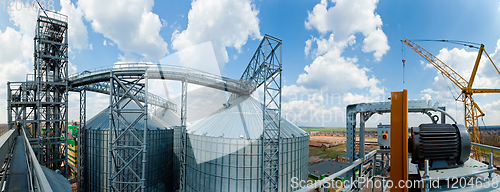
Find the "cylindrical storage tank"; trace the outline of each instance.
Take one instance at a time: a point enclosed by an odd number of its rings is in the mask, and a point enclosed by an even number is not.
[[[109,117],[109,109],[105,109],[88,121],[84,129],[85,146],[83,146],[85,156],[81,159],[84,159],[84,180],[85,191],[109,191],[108,187],[109,171],[108,157]],[[146,191],[172,191],[172,186],[168,182],[173,170],[173,129],[169,128],[171,126],[158,119],[157,117],[149,115],[147,125],[147,148],[146,179]],[[142,164],[142,152],[137,159],[132,162],[130,166],[136,171],[140,171]],[[135,124],[134,129],[142,134],[144,127],[144,119],[142,118]],[[127,145],[138,145],[131,134],[126,134],[124,140],[128,141]],[[121,115],[129,122],[134,121],[136,117],[130,114],[122,113]],[[130,157],[131,153],[125,155],[125,150],[118,153],[123,157]],[[120,129],[124,129],[124,125],[121,125]],[[129,105],[133,105],[132,101]]]
[[[156,110],[154,115],[164,122],[171,126],[171,127],[174,131],[174,137],[173,150],[174,154],[173,159],[173,171],[171,179],[170,177],[170,182],[172,186],[174,189],[178,189],[180,184],[180,164],[179,160],[181,153],[180,149],[181,129],[181,123],[180,116],[168,109],[161,108],[157,110]]]
[[[233,101],[212,115],[189,126],[187,130],[188,135],[186,164],[186,191],[260,191],[262,174],[262,141],[261,137],[263,132],[263,105],[250,96],[243,96]],[[282,118],[281,125],[280,161],[279,184],[280,191],[292,191],[291,179],[295,177],[299,180],[307,181],[309,152],[309,134]]]

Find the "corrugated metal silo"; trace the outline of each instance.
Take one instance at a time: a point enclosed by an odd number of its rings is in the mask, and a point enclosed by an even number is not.
[[[172,174],[173,164],[173,129],[167,124],[151,114],[148,118],[147,145],[146,185],[146,191],[172,191],[172,185],[168,183],[169,178]],[[88,121],[85,127],[85,155],[84,159],[85,163],[85,191],[108,191],[108,150],[109,116],[109,109],[105,109]],[[144,130],[144,120],[142,119],[133,127],[138,131]],[[138,169],[142,161],[132,162],[131,168]],[[122,115],[127,119],[135,119],[135,117],[129,117],[129,114],[123,113]],[[128,139],[131,142],[135,141],[131,135],[127,135]],[[137,160],[143,160],[140,156]],[[132,101],[129,105],[133,104]]]
[[[188,127],[188,134],[186,166],[186,191],[257,191],[261,190],[262,152],[262,142],[261,137],[263,130],[263,121],[262,104],[250,96],[243,96],[232,102],[229,106],[218,111],[212,115]],[[300,180],[307,180],[309,144],[309,135],[301,129],[282,118],[281,126],[280,165],[280,191],[292,191],[291,184],[292,177],[296,177]]]
[[[170,125],[171,125],[171,127],[174,131],[174,138],[173,149],[174,153],[173,160],[173,171],[171,179],[171,184],[174,189],[178,189],[179,188],[179,184],[180,178],[179,179],[180,172],[180,168],[179,157],[181,154],[180,147],[181,131],[181,123],[180,116],[170,110],[162,108],[156,110],[155,116],[157,117],[164,122]]]

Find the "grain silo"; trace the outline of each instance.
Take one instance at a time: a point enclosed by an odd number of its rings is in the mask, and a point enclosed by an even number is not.
[[[262,142],[261,137],[263,130],[263,121],[262,104],[250,96],[244,96],[235,100],[212,115],[188,127],[187,131],[188,135],[186,164],[186,191],[260,191],[262,174]],[[296,177],[300,180],[307,180],[308,169],[309,137],[307,133],[284,119],[282,119],[281,126],[280,163],[280,180],[279,187],[281,191],[292,191],[291,184],[291,178]]]
[[[174,131],[174,137],[173,150],[174,154],[173,159],[173,171],[172,176],[170,180],[170,183],[174,189],[178,189],[180,184],[179,183],[180,167],[179,158],[181,154],[180,147],[181,131],[181,123],[180,116],[168,109],[161,108],[155,111],[155,116],[157,117],[164,122],[171,126],[171,127]]]
[[[109,109],[104,109],[86,123],[84,134],[85,143],[84,150],[86,156],[83,158],[85,162],[84,173],[85,191],[108,191],[108,175],[109,171],[108,160],[108,144],[109,122]],[[172,186],[168,182],[170,175],[171,177],[173,166],[173,129],[169,128],[172,127],[154,116],[148,116],[147,147],[146,182],[146,191],[172,191]],[[144,130],[144,120],[142,119],[133,126],[138,131]],[[138,160],[131,163],[132,169],[138,169],[142,162]],[[130,114],[122,113],[125,119],[136,119]],[[131,135],[125,135],[127,142],[135,142]],[[133,101],[128,105],[135,105]],[[129,145],[133,145],[137,143],[129,143]],[[136,159],[142,160],[142,157]]]

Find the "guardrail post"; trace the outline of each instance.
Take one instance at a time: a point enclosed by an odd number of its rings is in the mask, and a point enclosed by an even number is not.
[[[489,169],[492,169],[494,166],[494,157],[493,152],[491,152],[489,158]],[[492,173],[490,170],[489,174],[489,178],[491,181],[492,177]]]

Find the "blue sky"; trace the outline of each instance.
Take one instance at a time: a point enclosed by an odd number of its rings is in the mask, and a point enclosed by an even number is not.
[[[463,105],[454,101],[458,90],[423,59],[406,46],[403,53],[400,40],[404,37],[411,39],[442,39],[459,40],[482,43],[495,62],[500,66],[500,53],[496,54],[500,45],[500,3],[496,1],[447,1],[341,0],[327,1],[239,1],[217,0],[177,1],[99,1],[95,0],[79,1],[62,1],[54,0],[54,10],[69,15],[70,35],[70,72],[79,72],[87,69],[112,65],[117,62],[147,62],[158,63],[161,59],[182,50],[207,42],[211,44],[221,74],[231,78],[239,78],[265,33],[283,40],[283,112],[288,120],[303,126],[344,126],[345,105],[352,103],[386,101],[390,92],[409,89],[409,99],[430,99],[448,107],[450,114],[463,123]],[[27,73],[32,73],[33,34],[36,12],[23,10],[5,11],[3,6],[0,15],[0,122],[6,122],[6,81],[22,81]],[[468,78],[478,50],[452,44],[429,42],[416,42]],[[496,116],[500,115],[500,94],[474,96],[486,114],[484,120],[487,125],[500,124],[500,120]],[[489,62],[483,62],[476,83],[479,87],[500,88],[500,74],[496,73]],[[106,106],[107,97],[103,95],[88,94],[92,101],[88,116],[92,116]],[[206,103],[193,103],[207,93],[203,92],[198,95],[192,95],[193,105],[203,105],[210,111],[222,104],[218,102]],[[78,95],[70,95],[70,120],[76,117]],[[429,120],[423,115],[412,115],[410,125],[416,125]],[[382,116],[370,121],[367,125],[372,126],[380,122],[388,124],[388,116]],[[403,85],[403,70],[401,61],[404,56],[407,61],[405,82]],[[169,82],[171,95],[176,95],[176,82]],[[166,97],[163,90],[153,88],[152,92]]]

